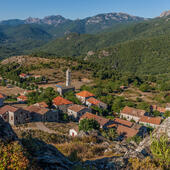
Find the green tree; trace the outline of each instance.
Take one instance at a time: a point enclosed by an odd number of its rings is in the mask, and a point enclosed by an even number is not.
[[[85,132],[92,130],[92,129],[99,130],[100,126],[98,122],[96,120],[92,119],[82,119],[79,124],[79,131],[83,130]]]
[[[158,139],[156,138],[152,138],[152,142],[150,148],[153,155],[155,159],[160,165],[162,167],[168,168],[170,164],[170,146],[168,141],[168,137],[163,135]]]

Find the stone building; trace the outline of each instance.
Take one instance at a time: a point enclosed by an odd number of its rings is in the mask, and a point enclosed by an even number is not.
[[[80,105],[74,104],[76,105],[73,105],[69,107],[68,108],[67,114],[74,120],[79,120],[80,117],[87,112],[90,112],[92,110],[88,108]]]
[[[86,100],[92,97],[95,97],[95,95],[87,91],[82,91],[78,93],[76,93],[76,97],[83,103],[86,103]]]
[[[134,108],[126,106],[127,107],[123,107],[125,108],[120,112],[120,116],[124,118],[125,118],[130,121],[130,120],[134,120],[135,122],[139,122],[140,118],[146,115],[146,111],[144,110]]]
[[[104,129],[107,128],[108,125],[113,123],[112,122],[112,121],[103,117],[92,114],[93,113],[86,112],[85,114],[80,117],[80,121],[83,119],[93,119],[97,121],[99,123],[100,127],[100,128]]]
[[[17,97],[17,101],[21,103],[26,103],[27,101],[27,96],[23,95],[21,95]]]
[[[86,100],[86,104],[88,107],[95,106],[96,106],[103,109],[107,109],[107,104],[105,104],[105,103],[98,100],[93,97],[90,97],[90,98]]]
[[[36,122],[42,122],[40,121],[47,122],[57,122],[59,119],[59,111],[57,110],[52,110],[45,108],[33,105],[30,105],[32,106],[28,106],[28,107],[24,109],[28,111],[29,111],[31,117],[31,121]]]
[[[0,109],[0,116],[7,122],[12,125],[15,125],[27,123],[30,121],[30,116],[29,112],[24,109],[20,108],[18,108],[8,105],[6,105],[1,108]]]
[[[153,117],[143,116],[139,121],[139,123],[144,125],[145,126],[150,126],[154,128],[156,128],[161,124],[162,118],[160,117]]]
[[[65,86],[56,85],[58,93],[62,96],[63,94],[69,91],[75,91],[75,87],[71,85],[71,72],[69,68],[66,72],[66,82]]]
[[[63,98],[64,97],[59,96],[53,99],[53,106],[59,110],[64,113],[67,113],[67,110],[69,106],[73,105],[73,103],[72,102],[68,100]]]

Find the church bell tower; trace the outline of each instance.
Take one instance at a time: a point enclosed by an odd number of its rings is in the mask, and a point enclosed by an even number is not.
[[[66,72],[66,87],[71,86],[71,72],[69,68]]]

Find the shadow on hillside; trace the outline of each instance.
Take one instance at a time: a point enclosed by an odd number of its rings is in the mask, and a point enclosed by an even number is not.
[[[32,138],[30,135],[29,137],[21,139],[21,141],[23,145],[26,150],[31,156],[30,162],[32,162],[32,164],[34,159],[34,165],[36,163],[38,167],[42,168],[43,169],[70,169],[73,165],[73,163],[66,157],[60,152],[59,152],[57,148],[52,145],[48,144],[41,140],[36,138]]]

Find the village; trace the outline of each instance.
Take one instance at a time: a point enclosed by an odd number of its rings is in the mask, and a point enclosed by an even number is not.
[[[80,123],[84,120],[95,120],[98,124],[100,129],[106,130],[110,129],[114,129],[117,134],[118,134],[115,139],[118,140],[123,140],[128,138],[132,138],[135,136],[139,136],[143,138],[148,135],[148,128],[153,129],[159,127],[164,120],[164,116],[157,116],[153,117],[147,111],[127,106],[124,107],[119,113],[115,113],[113,119],[108,118],[101,116],[94,112],[93,108],[96,107],[105,110],[107,110],[108,105],[102,101],[98,100],[94,94],[86,90],[82,91],[75,91],[75,87],[71,83],[71,72],[69,68],[66,72],[66,79],[65,86],[56,85],[58,94],[58,96],[52,99],[52,103],[50,107],[45,101],[35,103],[31,105],[27,105],[28,96],[27,95],[31,90],[23,91],[25,92],[17,96],[17,101],[13,104],[3,104],[7,97],[5,94],[0,94],[0,116],[7,122],[14,127],[15,126],[32,122],[56,122],[60,123],[63,122],[63,115],[67,116],[68,121],[74,123],[72,128],[71,126],[67,134],[72,137],[78,136],[82,136],[83,133],[87,134],[85,130],[82,133],[82,128],[80,128]],[[63,97],[65,93],[69,92],[69,90],[73,92],[76,98],[82,104],[76,104],[73,102],[68,100]],[[150,106],[151,110],[155,111],[159,111],[163,115],[166,111],[170,111],[170,105],[168,102],[165,108],[154,105]],[[25,79],[29,78],[29,75],[21,73],[19,78]],[[86,122],[83,129],[88,129]],[[35,79],[42,77],[40,76],[36,76]],[[91,129],[95,129],[92,125]]]

